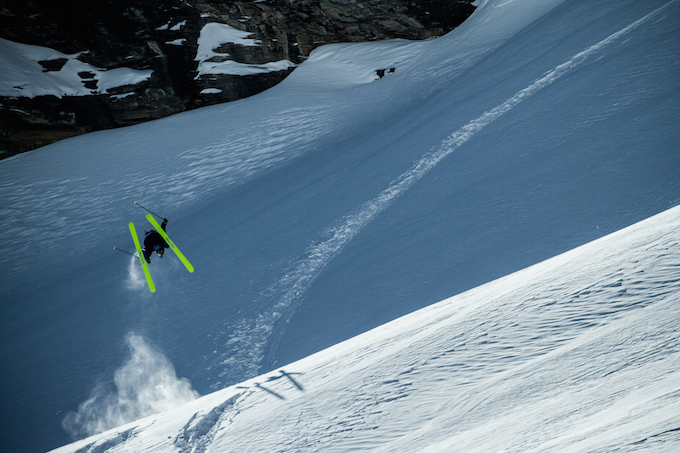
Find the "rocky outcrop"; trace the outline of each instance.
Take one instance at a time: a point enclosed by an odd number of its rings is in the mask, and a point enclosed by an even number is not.
[[[77,72],[86,94],[29,96],[18,94],[0,97],[0,158],[32,149],[66,137],[94,130],[130,125],[202,106],[229,101],[253,95],[280,82],[319,45],[336,42],[357,42],[395,38],[424,39],[445,34],[466,19],[474,9],[470,0],[267,0],[244,1],[122,0],[102,2],[79,0],[56,2],[52,0],[27,0],[23,2],[0,2],[0,37],[11,41],[54,49],[65,55],[38,61],[43,73],[60,73],[71,57],[95,69]],[[201,40],[211,43],[201,32],[208,23],[225,24],[242,33],[238,39],[227,40],[208,50],[205,60],[197,60]],[[120,68],[151,72],[147,79],[128,84],[106,85],[99,73]],[[226,59],[240,64],[237,71],[216,70]]]

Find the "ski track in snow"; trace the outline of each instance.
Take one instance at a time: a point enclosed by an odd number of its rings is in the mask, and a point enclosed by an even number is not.
[[[241,320],[227,343],[227,352],[222,357],[220,366],[231,371],[238,369],[244,377],[250,377],[276,367],[276,354],[287,325],[302,302],[304,294],[327,264],[369,223],[392,204],[395,199],[404,193],[445,158],[467,142],[485,127],[542,89],[553,83],[608,47],[621,40],[637,28],[656,17],[677,0],[671,1],[597,43],[592,45],[550,71],[545,75],[517,93],[506,101],[471,121],[443,141],[440,146],[421,157],[412,168],[400,176],[375,198],[361,205],[354,214],[348,215],[323,234],[326,238],[310,247],[304,259],[300,260],[293,270],[276,283],[264,297],[276,300],[273,306],[253,320]],[[242,356],[231,356],[233,350]]]

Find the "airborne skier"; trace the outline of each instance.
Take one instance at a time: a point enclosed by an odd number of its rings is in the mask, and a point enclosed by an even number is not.
[[[169,237],[165,231],[169,219],[163,218],[163,223],[159,225],[153,216],[161,217],[134,201],[135,204],[149,212],[146,216],[147,220],[157,229],[146,232],[143,249],[141,245],[133,222],[129,223],[130,232],[148,284],[149,289],[152,293],[156,291],[155,286],[151,277],[147,264],[150,264],[150,257],[155,250],[161,258],[163,256],[165,248],[170,248],[176,255],[191,274],[195,271],[193,266]]]
[[[145,259],[147,263],[150,263],[150,257],[154,251],[162,258],[164,254],[164,250],[170,246],[167,243],[163,238],[160,233],[154,230],[149,230],[146,234],[144,241],[144,245],[143,254]],[[168,222],[168,220],[164,218],[160,228],[164,231]]]

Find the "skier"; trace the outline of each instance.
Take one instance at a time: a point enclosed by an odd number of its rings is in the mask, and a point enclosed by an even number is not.
[[[163,238],[158,232],[154,230],[149,230],[146,234],[144,241],[144,257],[147,263],[150,263],[150,258],[153,251],[156,251],[160,258],[162,258],[164,253],[165,248],[168,248],[169,246]],[[163,218],[163,222],[161,225],[162,230],[165,231],[168,220]]]

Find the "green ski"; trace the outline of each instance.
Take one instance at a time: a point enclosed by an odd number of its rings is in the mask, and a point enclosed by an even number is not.
[[[137,252],[139,258],[150,290],[151,292],[155,292],[155,286],[150,275],[138,237],[133,222],[129,222],[129,227]]]
[[[163,238],[173,251],[182,262],[190,273],[194,273],[194,268],[192,265],[177,247],[172,241],[167,234],[161,227],[151,214],[147,214],[146,216],[149,221],[156,229],[156,230]]]

